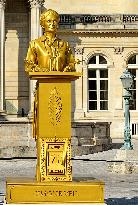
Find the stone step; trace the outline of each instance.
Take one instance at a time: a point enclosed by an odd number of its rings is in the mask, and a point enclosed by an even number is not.
[[[99,152],[101,152],[103,149],[102,145],[97,145],[99,146],[95,145],[83,145],[79,146],[72,146],[72,157],[76,157],[74,158],[78,157],[82,158],[80,157],[85,156],[87,157],[91,152],[91,154]]]
[[[76,156],[75,159],[84,159],[87,160],[85,159],[92,160],[96,160],[100,161],[103,160],[108,161],[113,160],[115,155],[116,155],[117,149],[114,149],[106,151],[101,151],[97,153],[85,155],[80,156]]]
[[[34,158],[32,157],[36,157],[36,149],[35,147],[31,147],[30,145],[30,147],[26,146],[16,146],[14,147],[10,147],[0,148],[0,158],[13,158],[18,157],[16,158],[20,157],[18,158],[26,157],[24,158],[29,157],[30,159],[30,157]]]
[[[0,193],[0,205],[4,203],[5,196],[4,193]]]

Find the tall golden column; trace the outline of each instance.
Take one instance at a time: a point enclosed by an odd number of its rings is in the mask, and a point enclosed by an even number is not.
[[[36,179],[11,179],[7,180],[7,192],[6,199],[8,203],[27,203],[68,202],[84,202],[101,203],[104,201],[103,192],[104,183],[95,180],[92,182],[80,182],[72,181],[71,150],[71,82],[79,78],[81,74],[75,71],[75,66],[76,62],[73,55],[68,42],[61,40],[56,36],[59,20],[59,16],[57,12],[50,9],[41,14],[40,23],[44,30],[44,35],[37,39],[30,42],[29,48],[25,62],[25,69],[31,80],[37,80],[35,93],[33,123],[33,136],[36,140],[37,152],[37,156]]]

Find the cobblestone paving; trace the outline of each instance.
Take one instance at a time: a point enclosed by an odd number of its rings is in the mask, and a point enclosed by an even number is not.
[[[108,150],[110,151],[100,153],[81,156],[73,158],[72,162],[73,166],[73,177],[77,177],[84,178],[84,177],[88,180],[94,178],[98,179],[99,180],[103,180],[105,183],[105,200],[108,205],[138,205],[138,174],[129,174],[125,175],[115,174],[107,171],[107,164],[106,160],[109,160],[114,156],[115,150]],[[6,177],[33,177],[35,176],[35,172],[36,160],[34,159],[15,159],[13,160],[0,160],[0,196],[1,194],[0,199],[2,200],[5,193],[6,187],[5,188]]]

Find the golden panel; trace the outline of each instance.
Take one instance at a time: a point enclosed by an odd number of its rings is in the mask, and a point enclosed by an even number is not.
[[[43,80],[39,81],[38,96],[38,125],[38,137],[49,138],[55,138],[55,136],[58,138],[71,138],[71,82],[65,79],[45,79],[47,80]]]
[[[74,182],[76,181],[70,182],[50,182],[44,183],[40,182],[40,183],[32,179],[9,179],[11,180],[7,180],[7,188],[6,199],[7,203],[33,203],[31,204],[38,203],[46,203],[50,202],[61,203],[73,202],[88,203],[103,203],[104,201],[104,184],[103,182],[94,180],[90,181],[86,181],[82,182],[83,181]]]
[[[71,156],[71,140],[68,138],[58,138],[54,137],[56,138],[49,138],[39,139],[38,144],[38,159],[39,157],[38,162],[39,162],[37,170],[38,181],[72,181],[72,175]]]

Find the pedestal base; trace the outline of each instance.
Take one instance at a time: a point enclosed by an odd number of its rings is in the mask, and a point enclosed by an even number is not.
[[[95,205],[108,205],[105,203],[89,203],[89,205],[92,205],[90,204]],[[88,205],[88,203],[77,203],[77,205]],[[47,203],[47,205],[57,205],[57,203]],[[19,204],[17,203],[15,204],[15,203],[11,205],[27,205],[25,204]],[[66,205],[66,203],[58,203],[58,205]],[[76,205],[76,203],[68,203],[68,205]],[[28,204],[31,205],[36,205],[36,203],[32,204]],[[41,205],[44,205],[44,203],[41,203]],[[4,203],[4,205],[8,204],[6,203]]]
[[[49,203],[47,204],[56,203],[71,203],[71,204],[76,202],[79,203],[91,203],[95,204],[98,203],[104,204],[104,183],[100,181],[95,180],[89,181],[84,181],[62,182],[38,182],[34,179],[21,178],[17,179],[18,178],[7,179],[6,200],[7,203],[17,204],[15,203],[22,204],[31,204],[42,203],[40,204]]]

